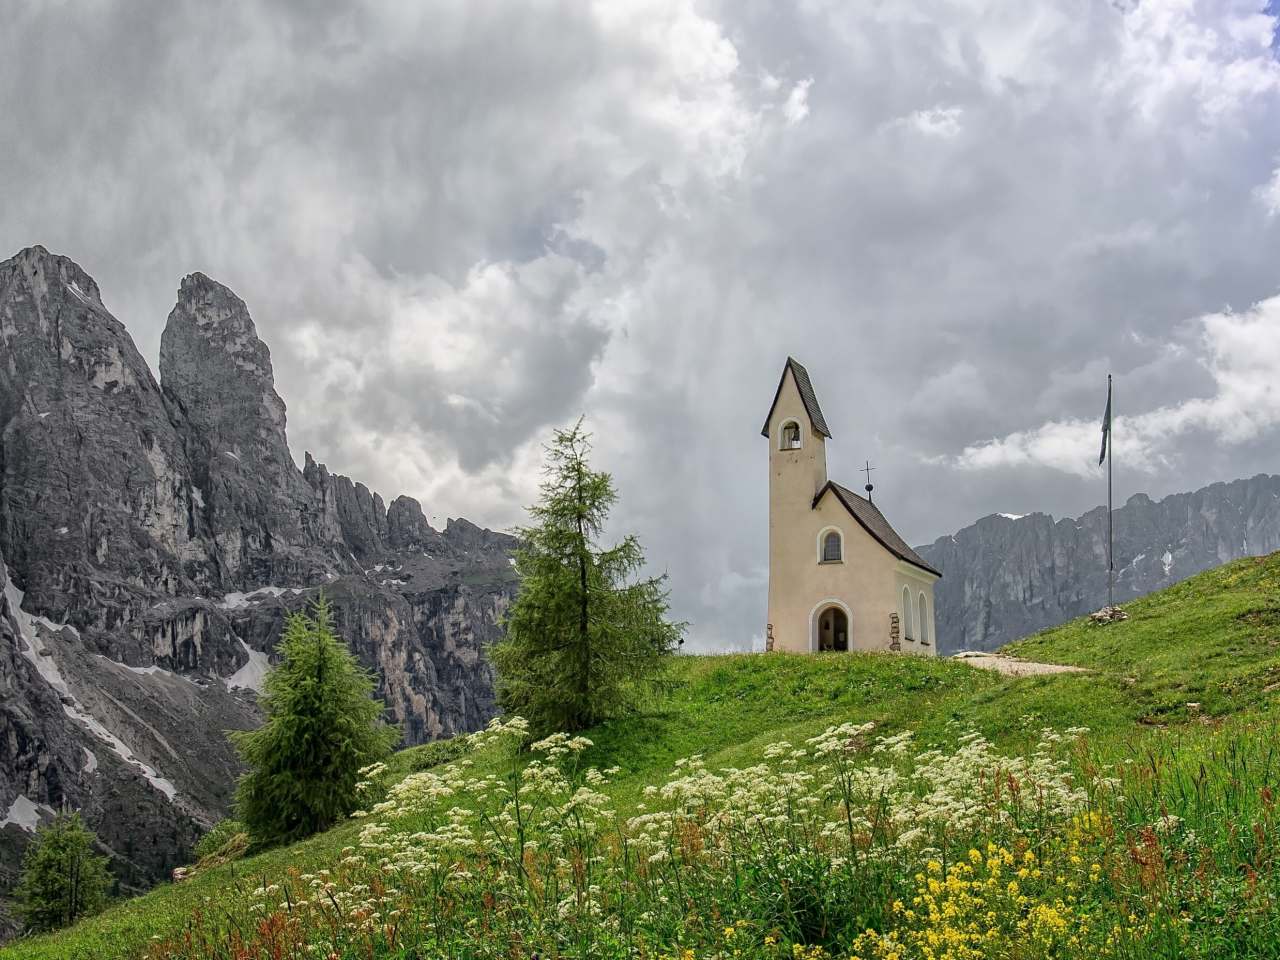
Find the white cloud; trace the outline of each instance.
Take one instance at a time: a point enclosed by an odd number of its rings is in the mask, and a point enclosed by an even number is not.
[[[1217,391],[1209,398],[1193,398],[1137,414],[1116,416],[1113,429],[1116,452],[1128,467],[1152,472],[1169,465],[1176,452],[1174,440],[1195,429],[1211,432],[1227,445],[1253,441],[1280,423],[1280,295],[1258,303],[1242,314],[1226,311],[1199,318],[1201,361],[1213,379]],[[1084,477],[1096,475],[1101,443],[1101,414],[1096,421],[1076,419],[1049,422],[1037,428],[1015,432],[1003,438],[967,447],[953,463],[964,470],[1036,464]]]
[[[1091,449],[1096,461],[1100,441],[1097,423],[1073,419],[1067,421],[1051,422],[1032,430],[1016,432],[1005,437],[967,447],[954,461],[954,465],[964,469],[977,469],[1038,464],[1082,476],[1091,476],[1094,472],[1089,457]]]
[[[783,112],[787,125],[795,125],[809,115],[808,92],[813,82],[812,78],[796,82],[783,107]]]
[[[295,350],[311,370],[309,392],[326,398],[347,431],[385,432],[447,450],[471,470],[505,458],[509,450],[537,432],[550,412],[562,419],[588,386],[592,363],[608,338],[594,301],[596,290],[579,262],[560,254],[550,253],[521,265],[509,262],[476,265],[456,287],[438,276],[384,278],[367,264],[353,263],[345,273],[343,295],[379,320],[377,337],[351,336],[350,331],[313,321],[300,324],[291,331]]]
[[[948,138],[957,135],[961,129],[959,120],[963,110],[958,107],[943,107],[939,106],[927,111],[914,111],[905,121],[909,126],[926,135]]]
[[[1273,217],[1280,213],[1280,167],[1277,167],[1269,181],[1255,189],[1255,197],[1262,205],[1269,215]]]
[[[758,117],[746,107],[736,87],[739,64],[737,51],[716,22],[700,14],[692,0],[666,0],[657,3],[598,0],[591,7],[606,49],[627,52],[601,76],[602,86],[616,97],[593,120],[603,129],[591,132],[618,135],[620,126],[641,141],[628,144],[635,159],[649,156],[655,130],[676,138],[677,156],[666,156],[666,166],[680,177],[737,175],[745,158],[748,140],[758,124]],[[644,71],[635,70],[640,60]]]
[[[1238,120],[1251,103],[1280,86],[1280,68],[1271,49],[1277,18],[1266,12],[1267,3],[1232,0],[1143,0],[1124,15],[1124,41],[1119,59],[1105,68],[1106,86],[1113,91],[1127,91],[1141,114],[1148,119],[1168,120],[1171,114],[1183,114],[1204,124]]]

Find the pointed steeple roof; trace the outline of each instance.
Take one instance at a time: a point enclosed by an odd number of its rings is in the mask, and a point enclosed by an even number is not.
[[[788,357],[767,417],[761,432],[762,436],[769,437],[769,425],[788,371],[792,372],[806,412],[813,429],[819,432],[828,439],[832,436],[828,428],[819,405],[806,368],[792,358]]]

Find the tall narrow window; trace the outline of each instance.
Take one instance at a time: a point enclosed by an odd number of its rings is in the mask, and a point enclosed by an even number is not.
[[[929,627],[930,621],[928,617],[928,609],[925,595],[922,591],[919,596],[919,623],[918,634],[919,640],[923,643],[929,643]]]
[[[834,530],[825,535],[824,539],[823,554],[823,562],[837,562],[842,561],[842,547],[840,534]]]
[[[914,640],[916,636],[913,623],[911,594],[909,587],[904,587],[902,598],[903,616],[903,626],[905,639]]]
[[[782,441],[781,445],[783,449],[799,449],[801,446],[801,433],[799,424],[794,421],[784,424],[782,431]]]

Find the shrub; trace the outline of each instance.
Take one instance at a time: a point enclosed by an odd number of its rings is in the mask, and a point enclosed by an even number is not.
[[[444,740],[440,740],[421,745],[413,750],[410,762],[413,771],[422,771],[458,760],[470,751],[470,737],[464,733]]]
[[[247,834],[247,829],[244,824],[235,820],[225,819],[216,823],[207,833],[202,836],[195,846],[194,853],[198,860],[217,854],[231,841],[238,835]]]
[[[16,913],[29,931],[48,931],[75,923],[79,919],[100,912],[106,904],[108,857],[95,855],[96,836],[84,827],[78,813],[57,816],[51,825],[39,827],[23,859],[20,885],[15,891]]]

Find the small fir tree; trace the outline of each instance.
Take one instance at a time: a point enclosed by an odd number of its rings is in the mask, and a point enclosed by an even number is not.
[[[332,627],[331,606],[322,593],[314,604],[314,617],[300,613],[289,616],[280,648],[281,660],[265,677],[263,702],[268,717],[261,729],[228,733],[249,771],[241,776],[235,798],[236,818],[246,826],[256,848],[296,841],[326,828],[357,809],[359,770],[386,757],[399,738],[399,730],[381,722],[384,704],[371,698],[376,683],[342,644]]]
[[[38,828],[24,856],[20,884],[14,892],[16,903],[15,911],[27,930],[34,932],[49,931],[73,924],[79,919],[99,913],[105,905],[109,880],[106,867],[109,858],[94,854],[95,835],[84,827],[78,813],[58,815],[51,825]]]
[[[580,421],[571,429],[558,431],[547,452],[541,501],[528,509],[534,523],[514,531],[522,544],[514,555],[521,582],[520,592],[502,623],[507,635],[487,651],[497,670],[499,703],[508,716],[524,716],[538,733],[575,732],[600,720],[634,710],[646,693],[664,677],[667,656],[678,646],[685,624],[669,622],[666,576],[637,579],[645,559],[637,537],[628,536],[608,551],[596,546],[609,510],[617,498],[610,475],[588,467],[589,439]]]

